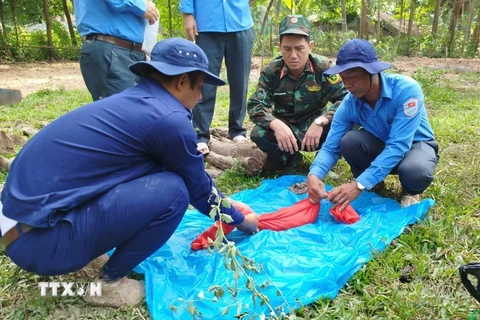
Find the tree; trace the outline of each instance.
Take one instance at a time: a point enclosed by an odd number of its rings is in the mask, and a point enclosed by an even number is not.
[[[432,32],[434,39],[436,39],[438,31],[439,16],[440,10],[440,4],[441,0],[435,0],[435,6],[433,19],[432,26]]]
[[[341,4],[342,18],[342,32],[347,32],[347,23],[346,6],[346,0],[341,0]]]
[[[449,41],[447,46],[449,55],[449,57],[452,53],[454,48],[455,38],[455,33],[457,26],[457,21],[461,11],[462,3],[463,5],[463,0],[454,0],[453,9],[450,20],[449,27]]]
[[[473,35],[471,42],[471,45],[473,49],[472,51],[476,53],[478,52],[478,48],[480,40],[480,8],[478,8],[478,12],[476,20],[476,23]]]
[[[7,29],[6,30],[5,17],[4,8],[3,4],[3,0],[0,0],[0,16],[2,31],[2,35],[4,47],[4,51],[8,58],[9,57],[11,60],[12,56],[9,45]]]
[[[462,52],[463,50],[470,39],[471,33],[472,22],[474,14],[474,0],[470,0],[468,1],[467,18],[467,22],[465,28],[464,35],[464,39],[462,45]]]
[[[52,33],[52,24],[49,13],[49,0],[43,0],[43,11],[46,25],[47,35],[47,39],[49,56],[50,60],[53,60],[55,55],[54,51]]]
[[[361,16],[360,25],[359,38],[366,39],[368,40],[369,34],[369,29],[370,23],[369,19],[370,9],[370,0],[362,0]]]
[[[410,53],[409,48],[409,42],[412,32],[413,22],[415,10],[415,0],[411,0],[409,17],[407,35],[407,55],[411,54]]]
[[[16,10],[16,4],[17,0],[9,0],[12,14],[12,18],[14,23],[15,34],[16,40],[16,45],[18,48],[20,44],[19,41],[18,22]]]
[[[381,2],[382,1],[378,0],[377,5],[377,13],[376,30],[376,39],[378,43],[380,41],[381,31]]]
[[[69,31],[72,43],[72,45],[76,46],[77,44],[77,42],[74,29],[73,30],[73,25],[71,17],[67,4],[67,0],[62,0],[63,7],[65,16],[66,16]]]

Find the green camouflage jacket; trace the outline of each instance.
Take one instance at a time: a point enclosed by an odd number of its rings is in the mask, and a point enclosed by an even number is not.
[[[309,60],[301,77],[297,80],[289,76],[287,67],[281,57],[276,58],[269,63],[261,72],[256,92],[250,96],[247,106],[248,113],[253,123],[267,129],[271,121],[277,118],[290,125],[294,131],[299,130],[304,134],[315,118],[337,109],[344,97],[348,93],[338,75],[324,76],[323,72],[331,67],[332,63],[328,58],[314,54],[310,54]],[[331,104],[327,109],[327,104],[330,100]]]

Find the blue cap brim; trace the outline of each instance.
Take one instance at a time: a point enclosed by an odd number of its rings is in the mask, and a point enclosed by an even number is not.
[[[194,71],[199,71],[205,74],[205,83],[211,84],[213,85],[222,86],[226,84],[225,81],[211,73],[202,69],[193,67],[185,67],[177,66],[157,61],[141,61],[133,64],[128,67],[135,75],[143,76],[155,70],[161,73],[166,75],[173,76],[191,72]]]
[[[346,70],[359,67],[365,69],[368,73],[373,74],[377,74],[392,67],[391,64],[379,61],[370,63],[357,62],[351,62],[340,65],[336,65],[333,67],[323,72],[323,74],[327,75],[331,75],[338,74]]]

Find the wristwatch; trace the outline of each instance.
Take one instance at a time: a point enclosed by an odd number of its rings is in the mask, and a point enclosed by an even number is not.
[[[357,181],[355,181],[358,189],[361,191],[363,191],[365,188],[366,187],[362,185],[362,184]]]
[[[325,123],[321,117],[319,117],[314,120],[314,121],[316,125],[323,127],[327,125],[327,123]]]

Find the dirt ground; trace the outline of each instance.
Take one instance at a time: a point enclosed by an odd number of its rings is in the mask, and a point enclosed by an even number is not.
[[[62,87],[66,89],[83,89],[85,87],[78,62],[52,63],[38,62],[40,63],[33,63],[0,64],[0,88],[18,89],[22,91],[22,97],[42,89],[58,89]],[[453,74],[471,71],[480,72],[480,59],[435,59],[414,57],[410,58],[402,57],[392,63],[396,72],[409,75],[413,74],[418,68],[435,69],[447,69],[449,73]],[[261,61],[260,57],[255,57],[252,63],[251,82],[255,83],[259,75],[259,66]]]

